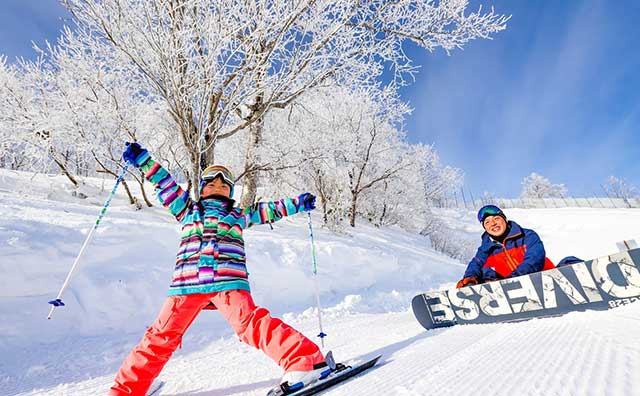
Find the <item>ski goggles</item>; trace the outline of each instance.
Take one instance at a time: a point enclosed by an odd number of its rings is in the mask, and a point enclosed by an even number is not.
[[[202,178],[203,182],[209,182],[213,180],[218,177],[221,177],[224,182],[230,186],[234,186],[234,179],[233,175],[230,170],[225,167],[221,165],[214,165],[208,167],[204,170],[202,174]]]
[[[504,215],[501,209],[498,207],[494,205],[485,205],[478,211],[477,218],[480,223],[482,223],[487,217],[491,216],[500,215]]]

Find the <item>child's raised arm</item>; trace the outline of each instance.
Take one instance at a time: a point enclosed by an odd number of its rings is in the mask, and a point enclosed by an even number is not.
[[[315,196],[309,193],[304,193],[295,198],[285,198],[277,201],[265,202],[259,202],[243,210],[246,221],[246,228],[253,226],[251,225],[272,223],[279,220],[285,216],[289,216],[304,211],[309,211],[315,209]]]
[[[147,150],[143,148],[137,143],[130,143],[122,156],[125,160],[142,170],[146,178],[154,185],[156,194],[161,203],[167,208],[174,217],[179,221],[183,218],[191,202],[188,192],[184,191],[176,182],[166,169],[152,159]]]

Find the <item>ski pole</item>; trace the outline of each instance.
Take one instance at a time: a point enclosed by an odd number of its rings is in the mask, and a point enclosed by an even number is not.
[[[116,191],[118,186],[123,179],[128,169],[129,163],[125,163],[124,167],[108,197],[95,223],[86,238],[60,290],[55,300],[48,301],[52,306],[47,319],[51,319],[54,311],[57,307],[65,305],[61,298],[64,292],[67,287],[81,257],[89,243],[95,231],[98,227]]]
[[[317,267],[317,263],[316,259],[315,248],[312,225],[311,217],[311,213],[312,212],[308,211],[308,223],[310,239],[312,259],[313,261],[314,287],[315,291],[316,302],[318,313],[319,328],[320,332],[318,335],[319,338],[320,336],[322,348],[324,348],[324,337],[328,336],[323,331],[321,309],[319,288],[318,284]]]

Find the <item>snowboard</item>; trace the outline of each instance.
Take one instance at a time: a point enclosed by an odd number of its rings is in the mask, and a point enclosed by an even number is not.
[[[429,292],[415,296],[412,301],[412,310],[419,323],[427,330],[452,326],[458,324],[475,324],[525,320],[533,318],[562,315],[572,311],[593,310],[604,310],[628,304],[640,300],[640,247],[622,252],[587,261],[559,267],[545,271],[462,288]]]
[[[333,372],[325,378],[302,388],[294,392],[287,393],[283,392],[282,395],[293,396],[311,396],[335,386],[356,376],[375,366],[382,355],[377,355],[377,356],[365,362],[352,366],[339,364],[337,370]],[[270,394],[274,394],[271,391]]]

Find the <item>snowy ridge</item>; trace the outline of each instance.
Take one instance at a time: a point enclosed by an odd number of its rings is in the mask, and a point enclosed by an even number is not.
[[[605,312],[578,312],[561,317],[506,324],[464,326],[425,332],[409,312],[410,298],[418,292],[449,286],[460,277],[465,266],[432,251],[424,238],[401,231],[359,227],[348,236],[334,235],[314,223],[327,350],[332,349],[338,360],[359,361],[384,353],[378,368],[326,393],[332,395],[429,395],[433,394],[616,395],[634,394],[640,387],[640,308],[638,303]],[[153,319],[166,295],[179,233],[174,220],[160,208],[134,212],[121,194],[117,195],[64,298],[66,304],[47,322],[48,301],[56,294],[107,193],[84,201],[54,187],[62,179],[0,171],[0,267],[3,274],[0,297],[0,395],[104,396],[119,365]],[[183,349],[177,351],[160,376],[168,382],[162,395],[187,396],[263,395],[280,378],[281,370],[262,354],[239,342],[215,312],[203,312],[184,338]],[[305,217],[301,216],[276,223],[274,232],[265,226],[249,229],[246,239],[253,292],[256,301],[315,339],[318,330],[314,305],[310,250]],[[552,261],[569,254],[589,259],[616,251],[615,241],[640,237],[640,209],[565,209],[507,210],[507,216],[540,233]],[[471,212],[445,211],[449,225],[478,239],[480,230]],[[99,193],[99,180],[94,180],[90,192]]]

